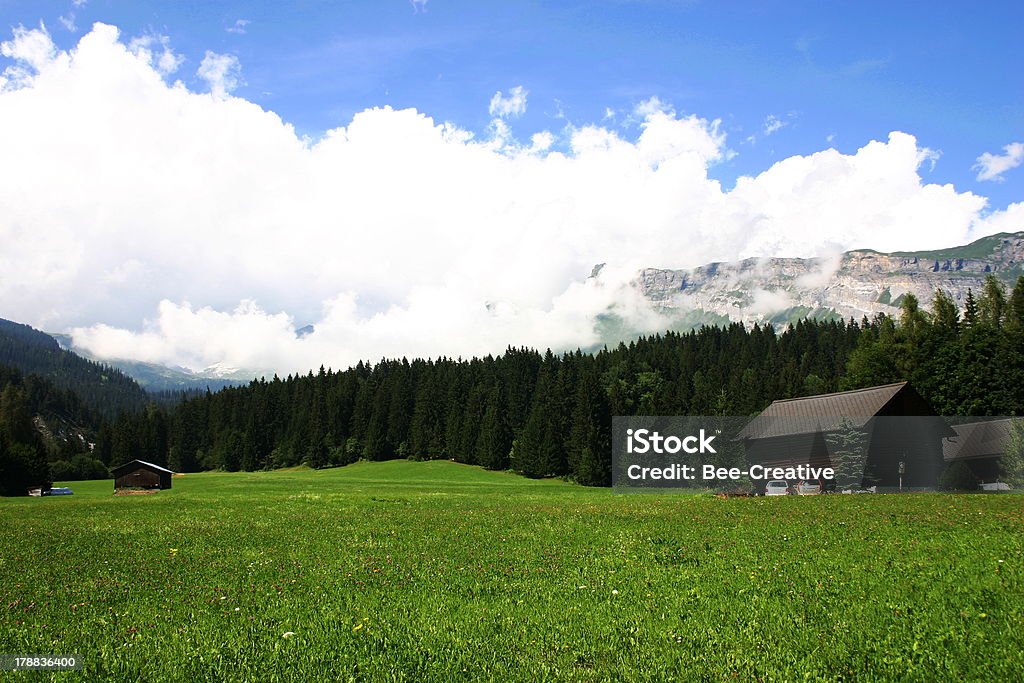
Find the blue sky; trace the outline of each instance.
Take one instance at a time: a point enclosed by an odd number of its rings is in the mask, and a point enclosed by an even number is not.
[[[482,133],[489,123],[488,102],[496,91],[522,85],[529,93],[528,111],[510,125],[521,140],[535,131],[596,122],[608,125],[607,110],[613,111],[625,137],[635,136],[626,116],[636,103],[654,95],[683,112],[721,121],[735,156],[709,170],[729,187],[738,175],[758,173],[779,159],[833,146],[846,154],[897,129],[916,135],[920,145],[942,152],[934,170],[922,169],[928,182],[945,183],[989,197],[993,210],[1023,197],[1024,167],[1005,172],[1002,182],[978,181],[972,166],[978,156],[1024,138],[1024,41],[1020,41],[1024,4],[1011,2],[771,2],[727,3],[645,0],[606,2],[458,2],[434,0],[415,6],[408,1],[247,3],[89,1],[79,6],[65,2],[0,2],[0,25],[33,27],[44,21],[58,47],[70,48],[95,20],[117,25],[125,37],[150,32],[166,35],[186,61],[178,75],[191,87],[202,87],[194,73],[206,50],[237,55],[245,83],[234,93],[273,111],[313,138],[371,106],[409,107]],[[784,125],[769,136],[764,133],[770,116]],[[73,16],[74,32],[61,24]]]

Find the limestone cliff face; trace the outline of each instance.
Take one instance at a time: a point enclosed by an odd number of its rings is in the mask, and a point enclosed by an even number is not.
[[[868,250],[849,251],[834,258],[797,259],[791,258],[748,259],[735,263],[714,263],[689,270],[645,269],[638,274],[636,284],[648,299],[666,313],[700,312],[746,322],[768,322],[783,324],[801,317],[839,316],[845,318],[897,313],[902,296],[912,292],[926,308],[930,305],[936,289],[945,289],[961,306],[969,288],[979,293],[988,274],[993,274],[1010,286],[1024,270],[1024,232],[987,237],[965,246],[932,252],[914,252],[885,254]]]

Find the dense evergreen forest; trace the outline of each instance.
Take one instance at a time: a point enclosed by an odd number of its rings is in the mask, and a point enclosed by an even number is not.
[[[68,479],[103,478],[107,476],[106,465],[96,460],[90,451],[87,436],[100,428],[105,423],[99,413],[84,405],[78,395],[35,375],[23,375],[14,368],[0,366],[0,495],[23,495],[28,487],[46,483],[53,479]]]
[[[802,321],[779,334],[770,326],[731,325],[655,335],[590,355],[579,351],[558,355],[515,347],[496,357],[425,360],[385,360],[348,369],[264,380],[187,400],[172,409],[155,407],[128,415],[102,430],[94,455],[110,465],[140,457],[185,472],[205,469],[254,470],[305,464],[315,468],[348,464],[357,460],[448,458],[493,469],[511,469],[530,477],[567,476],[583,484],[605,485],[610,481],[610,427],[612,414],[753,415],[773,400],[910,380],[939,413],[949,415],[1012,415],[1024,413],[1024,276],[1010,293],[992,276],[976,299],[971,292],[962,314],[949,296],[940,291],[930,312],[922,310],[913,296],[905,296],[899,320],[883,316],[857,321]]]
[[[61,348],[51,336],[22,324],[0,319],[0,365],[15,368],[26,375],[33,374],[50,381],[57,388],[74,392],[80,400],[81,405],[99,413],[108,419],[113,419],[124,412],[141,410],[149,401],[147,395],[134,380],[118,370],[106,365],[85,359]]]

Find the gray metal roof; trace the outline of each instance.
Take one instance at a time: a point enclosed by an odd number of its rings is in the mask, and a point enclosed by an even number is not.
[[[154,469],[163,472],[174,474],[174,472],[166,468],[149,462],[136,459],[113,468],[112,471],[115,472],[124,469],[131,465],[140,464]]]
[[[736,439],[754,439],[833,431],[841,428],[844,422],[856,428],[861,428],[907,386],[907,381],[887,385],[843,392],[775,401],[756,417],[737,435]]]
[[[946,461],[961,459],[1001,456],[1005,453],[1010,443],[1012,419],[1001,419],[955,425],[952,426],[957,436],[943,441],[943,456]]]

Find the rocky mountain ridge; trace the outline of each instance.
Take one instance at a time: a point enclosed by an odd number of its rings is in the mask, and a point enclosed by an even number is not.
[[[643,269],[634,284],[662,312],[694,324],[723,321],[766,322],[782,325],[804,317],[869,317],[878,313],[895,314],[905,294],[914,294],[925,307],[930,305],[937,288],[948,291],[962,308],[968,289],[979,292],[990,273],[1010,286],[1024,271],[1024,231],[987,236],[964,246],[934,251],[883,253],[866,249],[849,251],[832,258],[751,258],[731,263],[714,263],[692,269]]]

